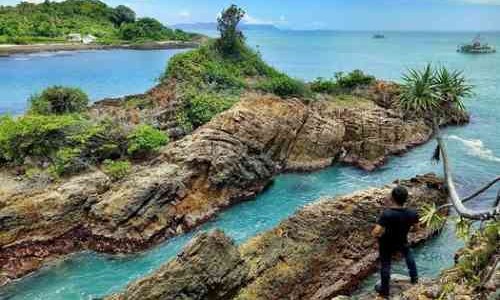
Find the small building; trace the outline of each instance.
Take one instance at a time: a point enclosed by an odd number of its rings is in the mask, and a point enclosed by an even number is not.
[[[90,34],[86,35],[82,38],[82,43],[85,44],[89,44],[94,43],[97,39],[96,37]]]
[[[67,37],[68,41],[73,42],[82,42],[82,35],[78,33],[69,33]]]

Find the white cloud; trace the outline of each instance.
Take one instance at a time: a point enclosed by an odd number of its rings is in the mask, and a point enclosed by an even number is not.
[[[191,16],[191,12],[186,10],[179,12],[178,16],[179,14],[179,18],[180,17],[184,19],[189,19]]]
[[[260,25],[270,25],[275,23],[272,21],[265,20],[254,17],[248,14],[245,14],[243,21],[246,24],[255,25],[259,24]]]

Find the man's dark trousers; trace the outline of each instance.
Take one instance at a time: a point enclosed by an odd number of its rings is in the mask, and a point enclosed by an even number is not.
[[[418,279],[417,267],[410,248],[407,246],[403,246],[394,248],[388,247],[380,246],[379,250],[379,254],[381,265],[381,284],[379,293],[384,296],[389,296],[391,266],[392,255],[398,252],[404,256],[409,272],[412,283],[416,283]]]

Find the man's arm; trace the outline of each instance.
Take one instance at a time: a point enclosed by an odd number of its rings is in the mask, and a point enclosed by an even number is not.
[[[385,230],[381,225],[377,224],[373,229],[371,233],[371,235],[375,238],[379,238],[384,234]]]

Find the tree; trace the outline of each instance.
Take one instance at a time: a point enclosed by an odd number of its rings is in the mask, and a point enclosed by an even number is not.
[[[438,161],[442,156],[445,178],[451,203],[461,218],[465,218],[471,220],[489,220],[498,218],[500,215],[500,208],[499,201],[496,202],[494,208],[481,210],[471,209],[467,208],[464,203],[478,196],[498,182],[500,182],[500,176],[467,198],[460,198],[454,184],[447,148],[439,129],[440,119],[449,109],[464,110],[463,98],[467,97],[472,95],[472,87],[460,71],[450,71],[444,67],[435,71],[429,63],[423,71],[410,69],[408,73],[403,76],[403,84],[401,90],[400,101],[403,108],[423,115],[432,121],[432,122],[438,145],[434,157]],[[430,214],[437,214],[440,208],[429,210]],[[427,216],[427,219],[432,219],[432,216]]]
[[[237,53],[244,39],[242,32],[238,29],[238,25],[245,15],[245,11],[234,4],[222,12],[220,16],[217,19],[218,26],[217,27],[220,33],[220,37],[217,42],[220,49],[223,53],[228,54],[233,54]]]
[[[131,23],[135,22],[136,18],[136,15],[134,11],[128,7],[123,5],[118,5],[113,11],[111,17],[112,22],[117,26],[119,26],[124,23]]]
[[[88,96],[81,90],[77,88],[64,87],[60,86],[55,86],[45,89],[41,94],[32,96],[29,100],[30,104],[30,113],[45,115],[56,114],[79,113],[86,109],[89,102]]]

